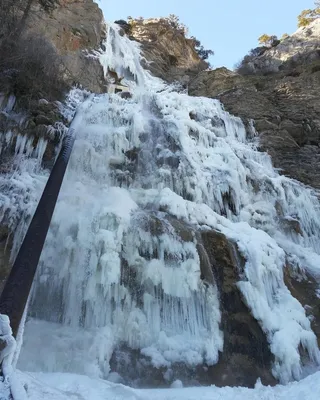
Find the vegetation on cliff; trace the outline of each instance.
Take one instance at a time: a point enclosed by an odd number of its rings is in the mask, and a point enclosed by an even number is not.
[[[268,49],[276,47],[281,43],[291,37],[287,33],[283,34],[280,40],[278,39],[276,35],[269,35],[264,33],[258,38],[259,46],[257,48],[251,49],[247,55],[238,63],[235,66],[235,70],[239,73],[244,75],[251,74],[257,71],[252,67],[252,63],[256,57],[263,55]],[[307,9],[302,11],[297,17],[298,21],[298,28],[302,28],[307,27],[317,19],[320,18],[320,2],[316,0],[314,9]],[[271,72],[269,71],[258,71],[261,72]]]
[[[57,0],[3,0],[1,5],[0,14],[0,52],[1,56],[0,65],[0,91],[14,94],[15,96],[20,98],[21,103],[29,104],[30,101],[44,97],[53,100],[60,98],[65,88],[65,84],[62,78],[61,63],[52,45],[46,38],[39,34],[26,32],[25,27],[26,21],[31,11],[33,5],[39,5],[46,13],[50,13],[57,3]]]
[[[307,26],[317,18],[319,18],[320,16],[320,7],[318,7],[314,9],[309,9],[303,10],[299,16],[298,17],[298,27],[303,27]]]
[[[178,16],[174,14],[170,14],[168,17],[160,18],[159,21],[166,23],[170,27],[183,35],[188,39],[188,29],[186,25],[181,22]],[[194,44],[194,48],[196,52],[202,60],[208,60],[209,56],[214,55],[214,51],[210,49],[206,49],[196,37],[192,36],[190,37]],[[132,28],[140,22],[144,21],[144,18],[142,17],[135,19],[130,16],[126,19],[129,21],[119,20],[114,22],[118,23],[125,29],[126,33],[130,35],[132,32]]]
[[[235,69],[240,75],[263,74],[267,74],[278,71],[278,68],[281,63],[279,59],[278,49],[284,46],[278,46],[291,42],[291,46],[293,49],[296,45],[294,37],[284,33],[280,40],[274,35],[263,34],[258,39],[260,46],[250,50],[248,54],[240,61],[235,65]],[[320,11],[319,2],[315,2],[316,8],[314,9],[303,10],[298,17],[298,28],[303,28],[310,27],[320,16]],[[310,58],[310,61],[314,61],[316,54],[311,54],[313,50],[311,49],[303,49],[302,53],[310,52],[310,57],[303,57],[307,60]],[[261,56],[264,58],[271,58],[269,63],[258,62],[259,66],[257,69],[257,57]],[[296,63],[297,56],[293,55],[290,59],[290,62]],[[312,29],[307,28],[306,35],[312,35]],[[275,49],[272,51],[267,51],[271,49]],[[291,51],[287,49],[289,53]],[[279,50],[280,53],[283,50]],[[274,64],[280,64],[278,65],[272,65]]]

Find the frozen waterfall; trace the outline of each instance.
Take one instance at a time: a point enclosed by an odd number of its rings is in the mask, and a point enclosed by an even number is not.
[[[247,262],[240,273],[238,286],[250,309],[267,336],[274,359],[273,374],[284,383],[301,376],[301,347],[312,362],[320,363],[317,341],[303,307],[290,293],[284,282],[283,269],[287,262],[317,278],[320,274],[320,208],[316,193],[296,182],[278,174],[273,168],[268,155],[257,151],[254,133],[249,137],[240,119],[228,114],[217,100],[192,97],[152,76],[140,66],[140,52],[138,44],[119,34],[116,27],[110,26],[101,60],[106,72],[110,69],[116,71],[130,88],[133,97],[125,100],[116,94],[95,95],[86,99],[80,106],[73,124],[77,137],[43,252],[33,290],[19,368],[34,371],[68,371],[106,378],[112,370],[110,361],[115,349],[129,348],[145,356],[153,366],[168,374],[175,364],[182,363],[190,367],[216,364],[223,347],[223,333],[220,327],[221,316],[218,290],[213,276],[202,278],[198,231],[214,229],[222,233],[236,245]],[[70,103],[81,93],[75,89],[70,95]],[[288,229],[293,220],[300,225],[298,230]],[[39,158],[44,149],[38,148]]]

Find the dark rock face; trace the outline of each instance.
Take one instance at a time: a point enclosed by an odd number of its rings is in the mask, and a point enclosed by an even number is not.
[[[318,339],[318,345],[320,345],[320,308],[319,285],[316,279],[312,276],[304,271],[300,271],[298,270],[288,263],[284,271],[284,278],[286,286],[288,287],[291,293],[304,307],[308,316],[311,321],[312,328]]]
[[[201,232],[202,239],[220,294],[220,305],[222,316],[222,329],[224,333],[224,348],[219,360],[218,364],[209,368],[209,373],[214,383],[219,386],[233,386],[242,385],[253,387],[259,376],[264,384],[274,385],[276,381],[271,374],[271,364],[273,360],[266,337],[258,323],[251,314],[237,286],[237,282],[240,280],[239,276],[246,260],[243,260],[234,244],[229,242],[223,234],[215,231]]]
[[[298,66],[292,70],[284,72],[278,72],[268,76],[258,75],[250,75],[242,76],[225,68],[221,68],[211,71],[202,71],[189,85],[189,95],[202,96],[217,98],[224,104],[226,110],[233,114],[242,118],[247,126],[252,118],[259,136],[261,150],[268,152],[272,158],[274,166],[280,169],[281,173],[319,189],[320,183],[320,72],[316,67],[320,67],[320,62],[316,61],[311,64]]]
[[[77,83],[87,89],[97,93],[105,92],[105,85],[102,68],[98,60],[93,57],[90,51],[100,48],[101,43],[105,35],[105,30],[102,12],[93,0],[64,0],[59,2],[59,5],[48,15],[35,4],[27,21],[27,31],[41,34],[49,40],[57,51],[57,55],[61,57],[63,65],[63,72],[66,82],[70,85]]]

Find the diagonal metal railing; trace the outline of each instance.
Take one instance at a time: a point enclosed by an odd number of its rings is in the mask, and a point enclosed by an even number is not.
[[[4,287],[0,299],[0,314],[6,314],[9,318],[14,338],[16,338],[28,299],[41,254],[55,207],[67,166],[69,161],[75,138],[74,129],[71,123],[71,126],[63,141],[62,146],[46,185],[28,229]]]

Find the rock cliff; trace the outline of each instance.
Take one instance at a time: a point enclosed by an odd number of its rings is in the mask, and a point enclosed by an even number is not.
[[[152,74],[169,82],[178,81],[184,85],[188,84],[190,78],[195,77],[199,72],[208,68],[208,63],[202,59],[196,51],[195,40],[191,38],[187,38],[183,29],[176,24],[171,23],[169,19],[163,18],[153,18],[151,19],[138,19],[130,20],[126,30],[131,39],[138,41],[141,44],[142,52],[145,58],[144,67],[149,70]]]
[[[202,96],[217,98],[223,103],[227,111],[242,118],[249,125],[250,119],[254,120],[254,125],[259,137],[261,150],[265,150],[271,155],[274,164],[282,173],[318,189],[320,188],[320,52],[320,19],[316,19],[310,26],[299,29],[297,33],[286,39],[276,47],[267,51],[262,55],[251,60],[252,71],[242,75],[224,68],[200,72],[196,78],[191,81],[189,88],[189,95]]]
[[[86,89],[90,90],[96,93],[106,92],[105,90],[102,67],[99,62],[94,56],[94,51],[100,48],[101,44],[105,35],[105,29],[102,12],[93,0],[63,0],[52,12],[48,14],[35,3],[27,21],[27,31],[36,33],[44,36],[51,42],[56,50],[57,54],[62,59],[64,77],[68,84],[80,84]]]
[[[306,26],[299,28],[295,33],[280,40],[280,43],[276,42],[276,45],[264,51],[262,51],[260,56],[255,57],[247,62],[247,68],[253,73],[267,73],[278,72],[282,70],[291,70],[298,65],[307,65],[320,58],[319,38],[320,36],[320,25],[318,18]]]

